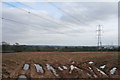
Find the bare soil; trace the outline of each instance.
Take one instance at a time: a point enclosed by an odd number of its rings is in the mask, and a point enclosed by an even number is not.
[[[17,78],[21,75],[24,75],[28,77],[26,78],[120,78],[120,75],[117,73],[120,73],[119,67],[118,64],[118,52],[22,52],[20,53],[3,53],[2,58],[2,77],[5,78]],[[34,65],[34,64],[38,64],[42,66],[44,71],[44,73],[36,72],[36,68]],[[55,76],[53,72],[52,71],[47,69],[46,64],[49,64],[55,69],[56,73],[60,76]],[[30,66],[31,67],[27,70],[23,70],[24,63],[25,64],[29,64]],[[113,67],[115,67],[117,68],[114,74],[111,74],[110,71]],[[78,69],[75,68],[73,69],[71,74],[69,73],[71,69],[70,66],[72,65],[78,68]],[[95,68],[97,68],[104,72],[107,76],[103,75],[100,71],[96,71],[98,70]],[[103,69],[99,67],[103,65],[106,65],[104,69]],[[63,66],[66,66],[67,68],[68,69],[63,69]],[[60,67],[64,70],[61,70],[57,67]],[[90,61],[94,62],[91,64],[89,64]],[[71,62],[75,61],[74,62],[74,63]],[[97,77],[94,76],[96,75]]]

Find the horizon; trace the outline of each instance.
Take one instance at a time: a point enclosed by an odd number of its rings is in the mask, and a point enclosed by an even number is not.
[[[21,44],[17,43],[20,45],[31,46],[56,46],[60,47],[64,46],[73,47],[71,46],[76,47],[84,47],[82,46],[89,47],[98,47],[98,45],[51,45],[47,44],[43,45],[36,44],[38,45],[34,44]],[[118,45],[114,45],[112,44],[113,45],[110,44],[108,45],[102,45],[102,47],[109,46],[120,46],[117,44]],[[14,44],[6,43],[10,45],[15,45],[15,42]],[[4,40],[3,42],[5,42]]]

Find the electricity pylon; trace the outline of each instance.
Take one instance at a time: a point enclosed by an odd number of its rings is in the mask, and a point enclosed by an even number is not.
[[[98,40],[97,45],[100,50],[102,47],[102,43],[101,38],[102,34],[101,36],[102,32],[102,29],[100,24],[99,26],[98,24],[97,35]]]

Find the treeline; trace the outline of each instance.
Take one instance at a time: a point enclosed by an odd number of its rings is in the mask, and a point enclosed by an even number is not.
[[[120,49],[116,48],[112,47],[114,48],[107,48],[101,47],[101,49],[97,48],[99,47],[93,46],[88,47],[90,46],[41,46],[37,45],[39,46],[31,45],[21,45],[18,43],[14,43],[16,44],[10,45],[10,44],[6,42],[2,42],[2,51],[3,53],[14,52],[52,52],[56,51],[63,52],[72,52],[87,51],[117,51]]]

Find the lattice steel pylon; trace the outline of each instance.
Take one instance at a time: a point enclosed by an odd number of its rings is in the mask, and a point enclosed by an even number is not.
[[[101,38],[102,34],[101,36],[102,32],[102,30],[101,25],[98,25],[97,34],[98,42],[97,43],[98,49],[101,49],[102,47],[102,42]]]

